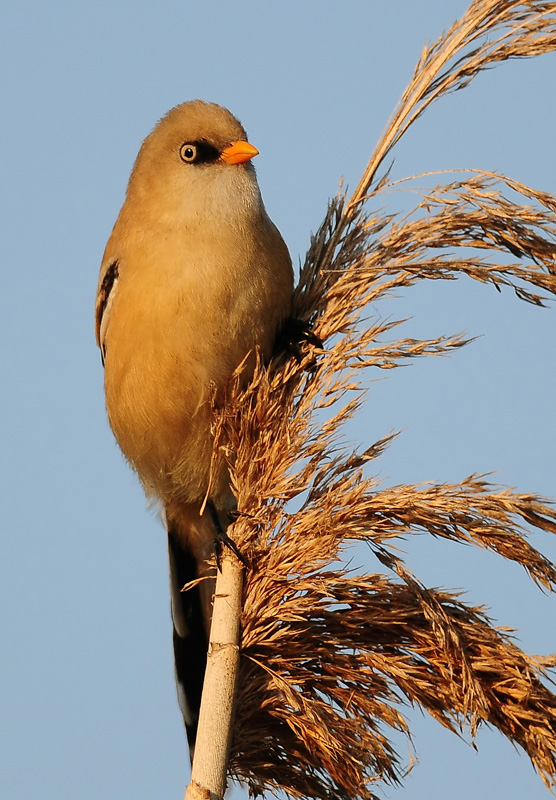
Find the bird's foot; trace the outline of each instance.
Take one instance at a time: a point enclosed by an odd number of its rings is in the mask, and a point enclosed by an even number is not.
[[[285,321],[276,338],[275,347],[275,351],[277,354],[285,351],[294,357],[299,364],[301,362],[305,353],[305,345],[309,345],[319,350],[323,350],[323,343],[319,337],[313,333],[313,324],[293,317],[289,317]]]
[[[228,535],[223,526],[216,508],[213,502],[209,500],[207,506],[215,530],[214,549],[218,571],[221,571],[222,553],[224,546],[228,547],[245,567],[249,567],[249,563],[241,553],[234,541]]]

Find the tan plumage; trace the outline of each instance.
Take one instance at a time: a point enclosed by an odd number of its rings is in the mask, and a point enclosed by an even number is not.
[[[191,625],[191,605],[178,590],[196,562],[198,574],[204,574],[203,563],[211,555],[214,527],[206,512],[201,518],[200,509],[208,489],[212,449],[211,424],[211,397],[222,393],[232,372],[250,352],[245,371],[246,379],[254,363],[256,347],[269,357],[279,326],[289,314],[292,295],[292,267],[286,244],[265,211],[251,159],[258,152],[245,142],[247,137],[239,121],[221,106],[195,101],[177,106],[164,117],[142,145],[131,175],[125,201],[106,248],[100,272],[96,322],[97,340],[103,354],[107,410],[110,423],[122,451],[139,476],[148,496],[157,498],[165,509],[170,537],[172,576],[172,607],[176,634],[184,639]],[[220,467],[211,484],[210,499],[222,517],[233,504],[225,467]],[[210,586],[204,597],[205,616],[209,615]]]

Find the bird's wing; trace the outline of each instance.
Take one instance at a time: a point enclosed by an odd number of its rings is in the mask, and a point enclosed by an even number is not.
[[[95,310],[96,330],[96,341],[101,350],[102,361],[104,365],[105,351],[105,346],[104,339],[111,306],[114,296],[118,280],[119,269],[117,260],[108,261],[101,269],[99,280]]]

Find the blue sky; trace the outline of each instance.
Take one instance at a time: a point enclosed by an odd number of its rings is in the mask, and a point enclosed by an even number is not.
[[[181,798],[190,768],[173,682],[165,535],[117,448],[105,419],[100,358],[93,337],[93,306],[99,263],[140,142],[167,109],[197,96],[228,106],[242,121],[260,152],[256,164],[265,202],[298,263],[342,175],[353,186],[408,79],[424,40],[432,41],[468,4],[463,0],[248,2],[92,2],[48,4],[23,0],[4,9],[1,37],[3,233],[0,242],[2,273],[2,444],[0,474],[4,492],[0,587],[2,611],[0,794],[11,799]],[[450,359],[425,359],[372,383],[365,410],[346,432],[351,442],[373,441],[395,427],[405,431],[379,464],[385,483],[462,479],[470,473],[496,471],[496,481],[556,497],[556,436],[554,424],[556,308],[534,309],[507,293],[462,281],[423,285],[371,311],[412,317],[406,334],[427,336],[462,330],[483,336]],[[500,66],[432,108],[396,149],[395,177],[428,170],[471,166],[500,171],[556,194],[554,146],[556,55]],[[420,761],[402,789],[384,789],[385,798],[524,798],[540,800],[549,796],[527,759],[494,732],[479,733],[479,753],[417,712],[410,712]],[[486,602],[499,623],[519,629],[519,642],[531,653],[556,652],[555,600],[541,594],[518,568],[488,554],[419,537],[406,543],[407,563],[429,585],[467,589],[470,603]],[[540,534],[532,541],[556,559],[556,541]]]

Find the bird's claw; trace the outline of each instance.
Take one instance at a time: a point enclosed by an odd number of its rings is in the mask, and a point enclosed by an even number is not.
[[[208,508],[215,530],[215,537],[213,545],[218,571],[221,572],[222,556],[222,551],[224,546],[228,547],[236,556],[241,563],[248,569],[249,563],[241,553],[234,541],[230,538],[224,529],[217,511],[213,502],[209,501]]]
[[[299,364],[302,360],[304,355],[304,350],[303,345],[309,345],[319,350],[323,350],[323,343],[319,337],[313,332],[311,323],[292,317],[288,317],[284,323],[277,336],[275,348],[277,352],[285,351],[292,355]]]

